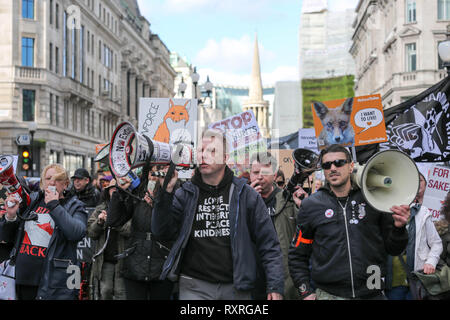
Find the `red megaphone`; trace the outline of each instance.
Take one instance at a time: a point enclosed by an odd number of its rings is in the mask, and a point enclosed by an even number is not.
[[[22,187],[17,178],[14,172],[13,161],[14,161],[12,156],[8,156],[2,155],[0,158],[0,182],[7,191],[8,194],[12,196],[20,202],[22,202],[22,197],[24,194],[27,200],[27,205],[31,204],[30,203],[30,198],[28,193]]]

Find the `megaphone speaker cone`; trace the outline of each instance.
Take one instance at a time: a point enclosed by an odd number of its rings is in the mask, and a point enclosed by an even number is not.
[[[193,163],[193,151],[191,146],[181,144],[177,146],[178,153],[174,154],[174,147],[170,144],[152,140],[148,136],[138,133],[131,123],[127,122],[122,122],[115,130],[112,137],[109,150],[109,163],[112,171],[116,177],[123,177],[128,174],[130,170],[143,166],[149,161],[153,164],[161,164],[165,165],[170,163],[171,161],[180,167],[189,168]]]
[[[389,209],[395,205],[410,205],[414,200],[419,188],[419,172],[415,163],[410,157],[401,151],[393,150],[387,150],[378,153],[368,160],[364,166],[356,165],[352,177],[361,189],[364,197],[368,204],[377,210],[389,213],[393,212]]]
[[[5,155],[0,155],[0,183],[7,189],[7,193],[19,201],[19,204],[22,200],[22,196],[25,195],[26,201],[28,205],[30,202],[30,198],[27,192],[23,189],[18,180],[14,172],[13,159],[11,156]]]

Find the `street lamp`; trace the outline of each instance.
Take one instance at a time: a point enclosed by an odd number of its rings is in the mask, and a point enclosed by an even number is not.
[[[446,34],[447,38],[446,41],[441,42],[438,47],[438,53],[443,62],[443,66],[446,68],[448,76],[449,74],[450,76],[450,25],[447,25],[447,30]]]
[[[196,68],[197,67],[194,67],[194,71],[192,75],[191,76],[192,83],[194,84],[195,97],[193,98],[197,99],[197,85],[199,81],[200,77],[201,76],[197,73]]]
[[[209,74],[207,77],[207,80],[204,85],[204,88],[207,93],[207,96],[210,97],[210,95],[213,89],[213,85],[209,78]]]
[[[29,122],[28,127],[31,137],[31,155],[30,159],[31,161],[30,165],[31,169],[31,176],[34,177],[34,133],[36,132],[37,128],[37,123],[33,121],[31,122]]]
[[[187,87],[187,85],[184,81],[183,76],[181,79],[181,83],[179,85],[179,89],[181,93],[181,94],[183,98]]]

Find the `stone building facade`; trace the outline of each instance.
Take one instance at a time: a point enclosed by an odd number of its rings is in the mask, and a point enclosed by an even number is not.
[[[29,122],[37,123],[32,151],[33,161],[35,165],[34,176],[48,163],[62,163],[71,173],[80,166],[94,171],[93,157],[95,157],[97,144],[108,143],[117,124],[122,121],[130,121],[137,127],[138,103],[140,97],[172,97],[175,72],[170,65],[169,50],[158,36],[150,31],[150,24],[140,13],[136,0],[114,0],[110,1],[96,0],[0,0],[0,16],[3,35],[0,39],[1,54],[0,59],[0,149],[2,154],[18,154],[22,148],[15,142],[17,135],[29,133]],[[18,166],[18,173],[27,175]]]
[[[390,108],[414,96],[430,87],[445,77],[446,73],[438,55],[438,44],[446,39],[446,29],[450,21],[450,0],[359,0],[356,9],[357,16],[353,22],[354,32],[350,52],[356,61],[355,96],[380,93],[385,108]]]

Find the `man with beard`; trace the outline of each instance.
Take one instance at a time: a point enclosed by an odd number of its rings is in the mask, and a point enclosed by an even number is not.
[[[319,159],[327,183],[317,192],[302,201],[297,218],[297,230],[289,251],[289,270],[295,286],[303,299],[312,300],[385,299],[382,280],[386,275],[386,264],[387,254],[398,255],[405,249],[408,241],[408,234],[405,226],[410,215],[409,204],[391,207],[392,214],[380,212],[368,205],[361,191],[351,180],[354,165],[348,150],[340,145],[331,145],[322,151]],[[311,290],[310,280],[314,282],[317,291]],[[378,278],[373,281],[373,276]]]

